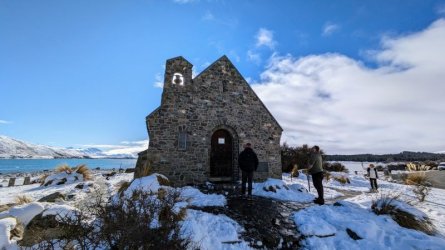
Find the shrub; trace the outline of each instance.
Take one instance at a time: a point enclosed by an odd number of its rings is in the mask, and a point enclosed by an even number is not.
[[[405,184],[414,186],[413,191],[416,196],[420,203],[421,202],[425,201],[425,200],[429,193],[431,189],[431,184],[428,179],[425,173],[410,173],[412,174],[408,174],[405,180]]]
[[[25,204],[30,203],[34,200],[33,199],[25,195],[20,195],[16,197],[15,200],[16,205],[21,205]]]
[[[436,232],[433,225],[429,218],[425,216],[420,217],[406,211],[406,209],[402,209],[401,206],[409,206],[408,204],[400,201],[398,195],[393,196],[387,195],[382,195],[381,198],[372,202],[371,208],[375,214],[380,215],[388,215],[397,223],[401,226],[407,228],[416,230],[421,231],[432,236]]]
[[[349,171],[344,165],[338,162],[330,163],[326,162],[323,164],[323,168],[328,171],[333,172],[344,172],[348,173]]]
[[[306,168],[307,165],[310,157],[311,149],[307,144],[297,147],[291,147],[285,143],[281,146],[281,155],[282,171],[288,173],[292,171],[294,165],[297,164],[300,168],[301,169]],[[320,150],[320,154],[325,155],[324,154],[323,150]]]
[[[134,190],[132,195],[127,196],[115,197],[105,204],[100,198],[72,216],[65,216],[57,219],[57,229],[61,232],[56,239],[45,239],[39,244],[39,248],[50,249],[60,248],[65,249],[72,245],[76,246],[81,249],[185,249],[190,243],[190,239],[184,239],[180,237],[180,222],[186,217],[186,208],[178,209],[174,207],[177,202],[181,200],[178,191],[166,192],[161,197],[142,190]]]

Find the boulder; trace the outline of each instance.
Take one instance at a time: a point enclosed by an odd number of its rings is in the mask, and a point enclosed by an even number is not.
[[[53,193],[38,200],[40,202],[55,202],[57,200],[65,200],[66,196],[60,192],[56,192],[54,193]]]

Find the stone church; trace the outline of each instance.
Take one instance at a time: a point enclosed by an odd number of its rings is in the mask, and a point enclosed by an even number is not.
[[[243,149],[244,143],[250,142],[259,159],[259,166],[254,175],[256,180],[263,180],[269,177],[281,179],[281,168],[280,139],[283,130],[276,120],[255,93],[243,77],[227,57],[223,56],[194,78],[192,74],[192,64],[182,57],[176,57],[166,61],[163,92],[160,106],[146,117],[146,124],[149,136],[149,148],[139,154],[136,172],[150,160],[152,171],[166,175],[174,185],[201,184],[207,181],[216,182],[232,182],[240,179],[240,171],[238,167],[238,155]]]

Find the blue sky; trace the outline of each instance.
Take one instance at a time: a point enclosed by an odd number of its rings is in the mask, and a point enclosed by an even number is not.
[[[445,1],[230,1],[206,0],[185,1],[12,1],[0,0],[0,134],[36,143],[58,146],[100,145],[104,148],[117,148],[121,145],[138,145],[147,138],[145,117],[160,104],[161,88],[157,87],[163,74],[165,59],[181,55],[189,60],[197,73],[224,54],[228,56],[283,126],[285,130],[284,140],[293,145],[318,143],[329,153],[392,152],[407,150],[438,152],[445,150],[445,140],[437,135],[443,134],[444,120],[439,118],[443,101],[411,106],[398,98],[404,95],[422,103],[444,88],[437,80],[445,70],[442,65],[432,71],[417,71],[442,63],[437,58],[443,56]],[[376,79],[380,83],[387,82],[384,93],[377,92]],[[424,93],[417,91],[426,87],[434,93]],[[326,72],[335,72],[334,76],[326,79]],[[286,98],[276,99],[284,93],[292,94]],[[418,79],[415,83],[406,83],[406,79]],[[431,112],[433,117],[418,117]],[[312,103],[319,105],[309,112]],[[351,102],[343,103],[344,98]]]

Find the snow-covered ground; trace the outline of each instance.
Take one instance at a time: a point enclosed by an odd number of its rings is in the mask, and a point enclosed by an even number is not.
[[[290,215],[294,222],[298,231],[303,235],[302,247],[309,249],[442,249],[445,244],[445,190],[433,188],[425,202],[413,204],[420,214],[426,214],[432,221],[437,230],[437,235],[431,236],[421,232],[401,227],[388,216],[374,214],[371,209],[372,202],[383,196],[398,194],[402,200],[415,201],[415,196],[410,186],[379,180],[379,193],[369,193],[369,181],[361,175],[336,173],[333,176],[344,175],[351,183],[342,184],[332,178],[328,181],[324,180],[326,205],[320,206],[311,203],[318,194],[310,181],[310,192],[307,178],[302,172],[298,178],[292,178],[287,174],[283,174],[283,180],[270,179],[262,183],[254,183],[253,195],[279,200],[283,202],[295,202],[305,204],[306,208],[296,211]],[[98,171],[89,182],[76,181],[60,185],[41,186],[37,184],[0,188],[0,205],[14,203],[19,195],[31,198],[34,202],[14,207],[0,213],[0,249],[4,247],[12,249],[17,248],[16,240],[10,238],[10,230],[19,222],[26,224],[36,215],[40,213],[45,215],[61,213],[68,214],[76,209],[80,203],[90,196],[95,189],[103,189],[110,195],[116,193],[121,182],[132,180],[133,174],[117,174],[107,179]],[[195,187],[187,186],[175,189],[180,193],[181,201],[176,204],[178,208],[189,207],[181,227],[181,235],[192,239],[192,245],[201,249],[252,249],[243,238],[241,234],[246,231],[239,223],[226,215],[209,213],[194,209],[198,207],[213,206],[226,206],[228,197],[221,194],[205,194]],[[132,181],[128,191],[141,187],[155,193],[162,189],[174,189],[163,185],[158,178],[164,176],[155,174]],[[64,193],[69,198],[52,203],[37,201],[42,198],[56,192]],[[362,239],[353,240],[348,233],[348,229]],[[334,205],[336,200],[343,200]],[[84,187],[78,187],[81,182]]]

